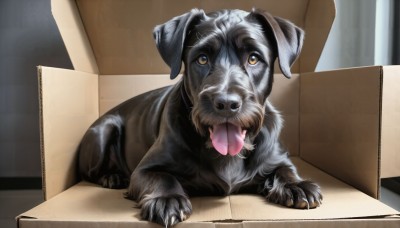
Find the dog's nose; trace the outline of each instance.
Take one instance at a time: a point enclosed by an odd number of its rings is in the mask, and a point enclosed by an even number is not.
[[[233,94],[223,94],[216,96],[214,99],[214,104],[215,110],[221,114],[226,115],[231,115],[236,113],[239,111],[242,104],[242,101],[239,95]]]

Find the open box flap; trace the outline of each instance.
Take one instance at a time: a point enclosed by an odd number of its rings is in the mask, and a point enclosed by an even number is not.
[[[331,29],[336,13],[335,5],[334,1],[314,0],[309,2],[307,12],[305,18],[305,29],[306,33],[302,51],[300,58],[300,72],[302,73],[315,71],[317,64],[322,52]]]
[[[40,120],[43,182],[43,186],[46,200],[50,198],[76,183],[78,179],[76,161],[77,161],[76,150],[83,135],[92,122],[98,117],[98,75],[75,71],[40,66],[38,70],[39,76]]]
[[[96,61],[94,57],[93,52],[86,34],[79,14],[76,5],[75,1],[69,0],[52,0],[51,5],[52,13],[65,45],[72,63],[75,70],[92,73],[98,73],[98,69]]]
[[[267,203],[264,197],[253,195],[234,195],[226,197],[206,197],[192,198],[193,214],[186,222],[235,221],[298,220],[313,220],[376,217],[398,215],[399,212],[328,175],[298,158],[292,158],[302,176],[320,183],[324,196],[323,204],[319,208],[310,210],[300,210],[288,208],[273,204]],[[20,216],[52,221],[76,221],[99,222],[140,222],[140,210],[136,207],[134,202],[123,198],[124,190],[116,190],[104,189],[99,186],[85,182],[81,182],[69,189]]]
[[[96,72],[94,59],[96,59],[100,74],[112,75],[117,74],[164,74],[169,73],[169,69],[157,52],[152,33],[153,29],[157,24],[161,24],[175,16],[183,14],[193,8],[203,8],[206,12],[226,8],[238,8],[249,11],[254,7],[269,11],[274,15],[286,18],[305,29],[306,35],[303,51],[299,59],[292,68],[292,72],[296,73],[314,70],[318,61],[335,16],[334,0],[283,0],[279,1],[271,0],[253,0],[249,1],[237,0],[223,0],[219,1],[205,0],[188,1],[184,0],[172,0],[168,1],[158,0],[118,1],[105,0],[87,1],[77,0],[78,12],[74,1],[69,0],[52,0],[52,6],[54,15],[75,68],[84,71],[87,67],[76,67],[84,57],[84,62],[94,69],[89,72]],[[88,51],[86,36],[88,37],[92,49]],[[93,51],[95,58],[90,55]],[[82,21],[85,29],[82,29]]]

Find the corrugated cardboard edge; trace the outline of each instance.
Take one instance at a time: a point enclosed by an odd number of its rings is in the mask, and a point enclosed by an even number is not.
[[[68,52],[70,58],[75,70],[85,72],[98,74],[99,71],[93,51],[86,33],[78,10],[76,4],[75,0],[51,0],[51,10],[56,23],[62,37],[64,43]]]
[[[38,86],[39,106],[39,120],[40,148],[41,162],[42,182],[42,192],[44,200],[46,197],[46,193],[45,195],[46,189],[46,182],[45,161],[45,157],[44,153],[45,149],[44,143],[43,122],[44,124],[43,115],[43,104],[42,83],[42,66],[38,66],[37,68],[38,80]]]
[[[379,67],[380,78],[380,82],[379,87],[380,87],[379,100],[379,121],[378,148],[378,162],[377,166],[378,170],[378,176],[376,186],[377,184],[377,197],[375,198],[380,199],[381,197],[381,184],[382,164],[382,121],[383,115],[382,111],[383,101],[383,90],[384,84],[383,86],[384,78],[383,67],[381,66],[376,66]]]
[[[230,220],[210,222],[201,222],[181,223],[176,227],[183,228],[259,228],[263,228],[269,225],[278,228],[318,228],[322,227],[327,228],[335,228],[339,227],[346,228],[384,227],[389,228],[398,228],[400,225],[400,216],[388,216],[386,217],[376,217],[352,219],[317,220],[302,220],[298,221],[282,220],[258,221],[234,221]],[[46,227],[55,227],[62,228],[81,227],[90,228],[109,227],[128,228],[133,227],[142,228],[159,228],[159,225],[145,221],[137,222],[133,224],[129,222],[103,222],[97,223],[77,221],[57,221],[43,220],[42,222],[46,223]],[[23,216],[16,218],[18,228],[25,228],[25,224],[30,228],[41,228],[43,224],[37,222],[35,218],[32,218]]]

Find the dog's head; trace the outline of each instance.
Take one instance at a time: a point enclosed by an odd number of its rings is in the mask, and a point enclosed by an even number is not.
[[[182,62],[185,66],[183,81],[185,95],[193,106],[192,113],[192,121],[199,133],[205,136],[209,134],[213,147],[222,154],[235,155],[241,151],[247,140],[251,140],[259,132],[264,122],[266,101],[272,89],[274,61],[278,58],[281,71],[286,77],[291,78],[290,67],[298,56],[302,47],[303,37],[303,31],[291,23],[283,19],[272,16],[268,13],[257,10],[249,12],[238,10],[224,10],[206,14],[202,10],[195,9],[156,27],[154,31],[154,37],[159,51],[163,59],[171,68],[171,79],[175,78],[180,73]]]

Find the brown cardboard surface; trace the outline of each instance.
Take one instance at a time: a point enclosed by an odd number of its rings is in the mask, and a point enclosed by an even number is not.
[[[230,196],[230,199],[233,217],[237,220],[247,220],[251,217],[251,220],[291,220],[295,219],[302,220],[325,219],[351,218],[362,217],[366,217],[376,215],[385,215],[381,212],[388,210],[394,212],[392,209],[367,195],[340,181],[305,162],[298,158],[291,158],[298,169],[300,175],[307,179],[312,180],[320,184],[323,194],[323,204],[315,210],[288,210],[287,208],[273,204],[266,204],[261,196],[258,201],[251,199],[255,196],[248,196],[236,195]]]
[[[319,208],[311,210],[298,210],[267,203],[263,197],[255,195],[235,195],[227,197],[200,197],[192,198],[193,214],[185,223],[232,221],[239,222],[243,220],[250,221],[277,221],[281,220],[290,221],[296,220],[300,223],[304,220],[318,220],[352,218],[359,218],[366,219],[371,216],[375,217],[395,215],[400,213],[393,209],[321,171],[298,158],[292,158],[302,176],[320,183],[324,196],[323,204]],[[124,223],[144,223],[139,216],[139,211],[134,202],[123,198],[123,190],[115,190],[105,189],[93,184],[81,182],[20,216],[19,224],[23,224],[27,221],[31,223],[47,221],[70,221],[86,223],[95,222],[99,226],[113,222]]]
[[[167,2],[162,0],[124,1],[101,0],[93,1],[77,0],[80,17],[81,17],[101,74],[111,75],[132,74],[152,74],[169,73],[169,69],[159,56],[152,37],[152,31],[155,25],[162,23],[193,8],[203,8],[206,12],[226,8],[230,9],[237,8],[249,11],[254,7],[266,10],[277,16],[289,19],[306,30],[307,37],[300,60],[304,71],[313,71],[318,61],[334,18],[335,12],[333,0],[281,0],[278,5],[275,0],[221,0],[217,1],[209,0],[196,0],[192,1],[180,0],[171,0]],[[292,68],[292,72],[300,72],[300,65],[298,61]],[[73,44],[71,38],[62,34],[65,42]],[[63,4],[56,1],[52,1],[53,5]],[[79,55],[72,54],[71,58],[79,58]],[[55,19],[63,21],[62,15]]]
[[[101,75],[99,78],[99,97],[100,115],[101,115],[122,102],[142,93],[158,88],[176,83],[180,78],[180,76],[171,81],[169,75],[164,75]]]
[[[98,116],[98,79],[97,75],[75,71],[44,67],[39,67],[39,91],[40,97],[42,153],[43,165],[42,163],[45,199],[48,199],[76,183],[77,179],[76,168],[76,150],[82,136],[90,125]]]
[[[381,148],[381,178],[400,176],[400,142],[399,138],[400,134],[400,66],[385,66],[383,69],[382,107]]]
[[[324,72],[301,74],[300,114],[300,153],[301,157],[314,165],[374,197],[379,197],[379,182],[380,121],[381,67],[366,67]]]
[[[73,65],[75,70],[92,73],[98,73],[98,69],[96,61],[94,57],[92,49],[86,34],[75,2],[70,0],[52,0],[51,5],[52,13],[54,18],[56,22]]]
[[[136,207],[136,203],[124,198],[123,193],[127,190],[116,190],[106,189],[96,185],[86,182],[81,182],[76,185],[45,202],[33,209],[23,214],[22,217],[28,217],[42,220],[67,221],[94,221],[99,222],[103,221],[114,222],[136,222],[140,220],[140,210]],[[202,198],[195,198],[191,199],[193,210],[197,212],[193,214],[188,221],[198,222],[203,221],[222,220],[231,219],[230,206],[228,197],[204,197]]]

